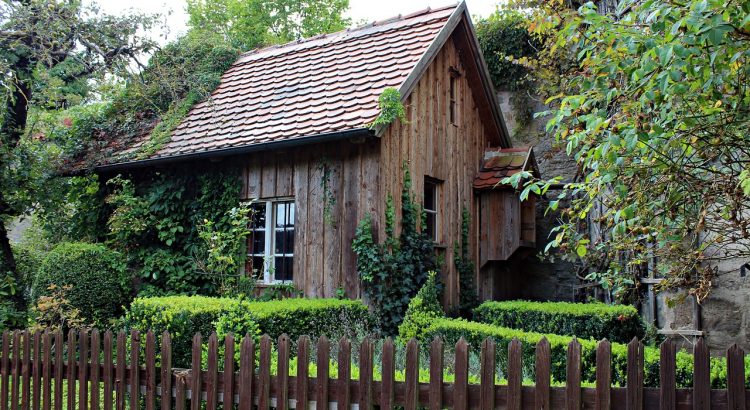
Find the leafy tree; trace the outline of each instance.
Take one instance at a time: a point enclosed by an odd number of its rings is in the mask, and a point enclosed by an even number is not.
[[[743,1],[696,0],[681,2],[653,0],[621,2],[616,12],[599,14],[591,3],[574,10],[548,4],[535,29],[556,32],[546,51],[549,55],[562,49],[574,56],[576,63],[565,76],[565,87],[549,100],[557,106],[547,127],[578,162],[581,172],[580,182],[568,185],[558,199],[572,199],[550,246],[556,246],[588,264],[592,278],[608,289],[627,290],[634,274],[649,260],[655,261],[657,273],[667,277],[662,288],[686,288],[701,300],[709,292],[712,280],[718,273],[715,261],[750,257],[750,231],[748,185],[750,102],[750,3]],[[538,181],[524,182],[525,192],[544,193],[550,184]],[[517,175],[512,182],[518,183],[525,175]],[[557,208],[559,201],[553,201],[550,208]]]
[[[76,1],[3,0],[0,6],[0,68],[3,74],[1,81],[3,92],[0,107],[0,242],[1,270],[20,280],[8,238],[6,225],[9,220],[28,211],[44,193],[38,179],[49,171],[49,164],[45,164],[47,151],[38,148],[37,142],[45,137],[35,134],[29,119],[33,110],[65,107],[83,100],[89,93],[89,80],[125,70],[138,55],[153,49],[153,43],[137,34],[149,28],[155,22],[152,17],[136,14],[118,17],[101,14],[93,7],[87,7]],[[17,311],[25,311],[27,303],[19,292],[11,296]]]
[[[350,23],[349,19],[342,17],[342,13],[349,7],[349,0],[307,0],[303,1],[291,0],[188,0],[189,26],[195,31],[220,34],[233,45],[243,50],[248,50],[265,45],[283,43],[320,34],[338,31],[347,27]]]

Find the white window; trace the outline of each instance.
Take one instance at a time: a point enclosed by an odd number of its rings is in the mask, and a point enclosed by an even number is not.
[[[280,283],[293,281],[294,230],[295,208],[293,200],[273,200],[271,201],[259,201],[252,205],[253,210],[251,225],[251,232],[248,238],[248,252],[245,271],[257,278],[261,283]]]

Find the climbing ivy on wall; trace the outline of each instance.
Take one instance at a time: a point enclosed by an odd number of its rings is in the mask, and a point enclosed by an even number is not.
[[[393,121],[397,119],[403,124],[407,124],[406,113],[405,108],[402,102],[402,97],[400,93],[397,89],[390,87],[384,89],[378,99],[378,103],[379,113],[375,120],[369,125],[369,128],[374,129],[378,127],[390,125]]]
[[[461,317],[467,318],[471,318],[473,314],[473,309],[478,306],[477,290],[474,281],[476,269],[475,264],[469,253],[469,231],[471,220],[470,212],[465,206],[462,210],[461,233],[461,242],[454,245],[454,261],[459,277],[459,287],[460,285],[458,313]]]
[[[238,273],[244,260],[244,241],[239,240],[226,244],[214,244],[225,248],[230,260],[222,265],[223,272],[207,271],[206,264],[212,257],[211,250],[212,242],[205,240],[207,222],[214,233],[238,232],[243,223],[235,218],[247,218],[247,213],[240,210],[241,183],[238,169],[234,167],[214,167],[188,172],[181,166],[161,171],[114,177],[107,184],[110,191],[106,199],[109,209],[107,242],[110,247],[123,251],[127,255],[129,267],[133,272],[141,295],[184,294],[216,294],[227,288],[226,279]]]
[[[390,335],[396,334],[410,300],[425,282],[428,272],[437,268],[432,239],[426,234],[419,231],[420,224],[424,225],[425,215],[415,201],[411,192],[411,179],[408,170],[404,167],[404,178],[401,199],[402,206],[401,231],[399,236],[395,236],[395,212],[393,200],[389,197],[386,204],[385,219],[385,229],[386,237],[383,243],[377,243],[373,230],[372,217],[368,214],[358,225],[352,247],[357,257],[357,269],[363,285],[363,289],[378,316],[380,328],[383,333]]]

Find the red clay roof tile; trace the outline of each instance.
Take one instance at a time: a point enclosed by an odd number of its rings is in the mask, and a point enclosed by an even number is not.
[[[519,148],[491,148],[486,151],[484,163],[474,179],[473,186],[477,190],[500,188],[508,188],[508,185],[502,184],[502,180],[526,169],[530,169],[533,165],[533,155],[531,147],[521,147]]]

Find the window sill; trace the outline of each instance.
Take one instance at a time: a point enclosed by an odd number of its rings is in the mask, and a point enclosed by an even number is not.
[[[448,247],[448,245],[444,243],[433,243],[433,248],[438,249],[447,249]]]
[[[256,288],[267,288],[277,286],[282,286],[291,285],[294,283],[293,280],[289,280],[291,281],[287,281],[265,282],[256,282],[255,285]]]

